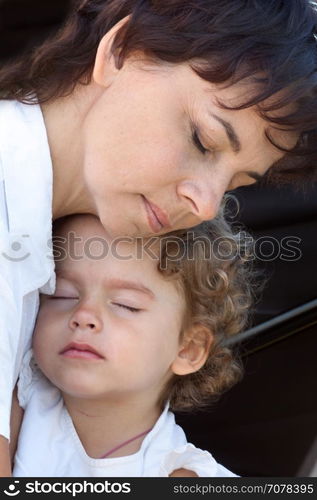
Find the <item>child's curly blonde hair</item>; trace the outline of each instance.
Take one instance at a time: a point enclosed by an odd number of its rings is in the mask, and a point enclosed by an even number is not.
[[[234,232],[224,218],[224,208],[215,219],[201,224],[188,230],[179,230],[162,238],[159,270],[164,276],[179,280],[184,293],[187,305],[187,313],[184,326],[188,327],[197,324],[207,327],[214,337],[207,360],[203,367],[197,372],[182,376],[174,375],[161,396],[161,402],[170,401],[170,409],[178,411],[182,411],[203,406],[215,400],[241,378],[242,370],[240,363],[226,343],[228,338],[238,333],[245,327],[252,302],[250,251],[250,236],[243,232]]]

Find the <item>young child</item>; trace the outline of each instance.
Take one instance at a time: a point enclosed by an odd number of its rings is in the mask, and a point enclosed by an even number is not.
[[[56,233],[60,245],[55,247],[57,286],[54,296],[43,296],[33,338],[33,348],[24,359],[12,416],[12,450],[16,444],[19,427],[19,406],[25,409],[14,461],[13,476],[106,476],[110,477],[159,476],[235,476],[232,472],[216,462],[209,452],[198,449],[187,441],[183,430],[176,424],[171,410],[190,410],[216,398],[240,377],[240,368],[224,343],[225,339],[241,330],[245,322],[250,296],[245,265],[237,240],[221,217],[192,229],[156,239],[153,245],[125,238],[115,242],[109,240],[99,220],[92,216],[70,216],[57,224]],[[228,246],[224,260],[219,256],[226,242]]]

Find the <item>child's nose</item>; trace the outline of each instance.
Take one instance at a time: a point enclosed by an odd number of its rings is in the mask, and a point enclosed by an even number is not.
[[[81,330],[91,330],[97,332],[101,331],[102,327],[102,321],[99,314],[95,311],[85,308],[78,308],[74,313],[70,319],[69,324],[70,329],[74,331],[78,329]]]

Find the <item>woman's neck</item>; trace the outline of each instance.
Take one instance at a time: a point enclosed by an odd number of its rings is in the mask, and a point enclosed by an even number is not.
[[[65,404],[80,440],[88,456],[95,458],[99,458],[123,443],[147,431],[153,427],[161,412],[157,405],[154,401],[130,400],[126,397],[124,401],[116,399],[112,401],[84,399],[76,398],[63,394]],[[109,458],[124,456],[132,454],[138,451],[145,436],[143,435],[110,454]]]
[[[77,213],[91,213],[96,215],[95,207],[85,185],[83,170],[84,155],[83,122],[88,111],[97,95],[98,90],[89,86],[82,89],[77,89],[69,96],[46,103],[41,106],[47,133],[53,167],[53,219]]]

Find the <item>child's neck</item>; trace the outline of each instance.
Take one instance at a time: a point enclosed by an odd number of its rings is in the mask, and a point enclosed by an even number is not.
[[[137,400],[129,401],[126,397],[124,402],[119,400],[112,401],[106,400],[102,400],[82,399],[63,394],[66,407],[71,417],[80,440],[88,456],[95,458],[99,458],[103,456],[113,449],[125,442],[147,431],[153,427],[161,412],[156,402]],[[124,456],[132,454],[138,451],[145,436],[145,434],[118,449],[109,455],[109,458]]]

